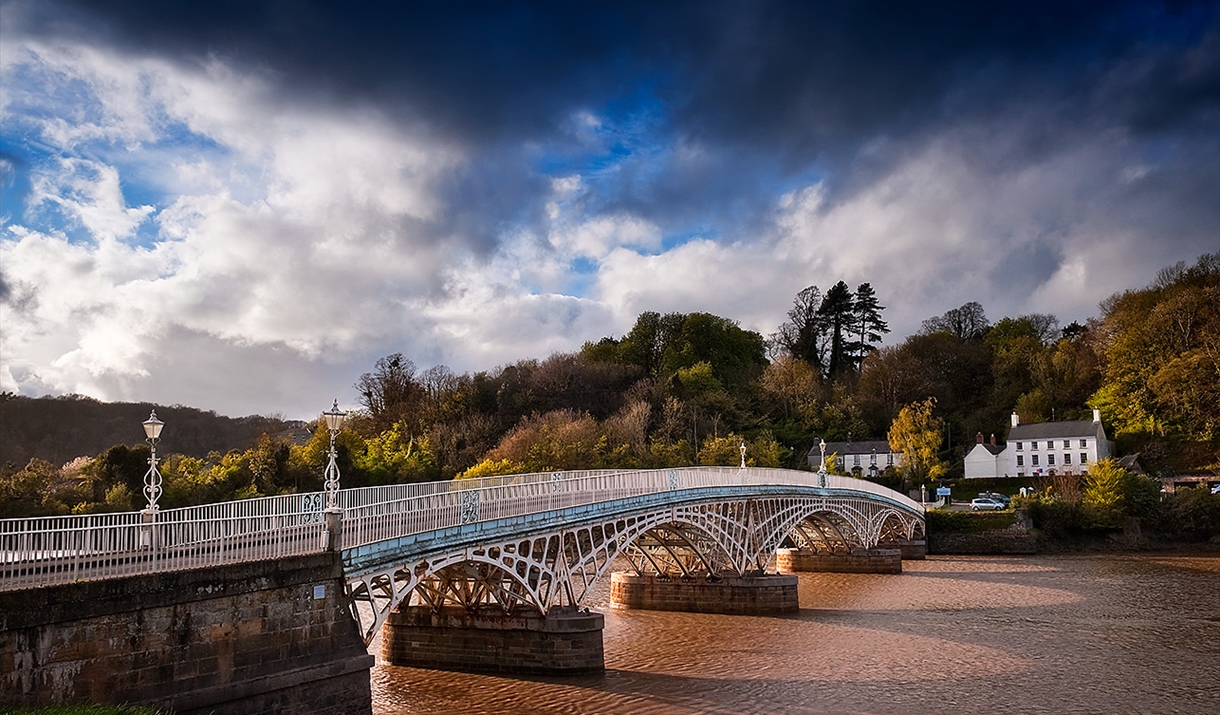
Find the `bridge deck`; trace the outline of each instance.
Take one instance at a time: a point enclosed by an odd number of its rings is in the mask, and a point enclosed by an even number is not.
[[[709,496],[733,493],[738,498],[785,488],[819,489],[829,496],[860,496],[922,518],[923,506],[893,491],[864,480],[789,470],[758,468],[690,467],[654,470],[559,472],[341,490],[339,502],[342,513],[342,544],[353,565],[370,558],[379,550],[372,545],[458,537],[468,529],[472,533],[528,520],[531,515],[551,515],[578,508],[590,513],[621,508],[641,497],[650,503],[695,497],[693,489]],[[0,590],[13,590],[81,580],[95,580],[133,574],[172,571],[320,552],[328,548],[322,493],[307,493],[161,511],[151,518],[142,512],[0,520]]]

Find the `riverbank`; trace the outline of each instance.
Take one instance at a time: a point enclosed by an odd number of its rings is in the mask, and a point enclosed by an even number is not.
[[[1220,535],[1208,541],[1190,541],[1140,529],[1137,524],[1129,523],[1124,529],[1090,533],[1051,533],[1035,528],[1029,516],[1021,510],[994,512],[973,512],[930,510],[927,514],[927,542],[929,554],[954,555],[1002,555],[1136,553],[1195,553],[1203,555],[1220,554]]]

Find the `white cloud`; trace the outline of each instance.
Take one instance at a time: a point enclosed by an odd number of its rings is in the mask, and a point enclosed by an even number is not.
[[[486,255],[467,248],[470,237],[444,235],[448,207],[438,187],[477,164],[477,157],[370,109],[294,104],[277,93],[272,76],[238,71],[217,56],[195,65],[127,55],[93,45],[43,42],[9,35],[0,46],[0,122],[48,148],[33,170],[28,214],[0,218],[0,267],[10,297],[0,304],[0,390],[83,392],[104,399],[150,399],[239,413],[260,412],[310,417],[333,396],[352,404],[351,384],[382,355],[402,351],[424,366],[443,361],[458,370],[483,369],[624,333],[642,310],[715,312],[767,335],[777,327],[796,292],[809,285],[873,283],[897,339],[918,328],[919,321],[971,300],[982,301],[992,319],[1031,311],[1057,313],[1064,323],[1094,315],[1097,301],[1116,290],[1145,283],[1164,265],[1215,249],[1214,236],[1178,221],[1174,196],[1147,185],[1167,171],[1126,136],[1084,136],[1070,151],[1015,160],[1023,143],[1018,126],[951,126],[918,147],[879,141],[873,149],[907,152],[892,170],[847,196],[815,183],[776,197],[772,224],[741,235],[696,237],[667,249],[660,220],[624,209],[595,213],[608,174],[589,179],[573,172],[552,179],[540,225],[504,225]],[[683,138],[658,150],[691,174],[710,167],[708,147]],[[568,119],[585,148],[604,144],[602,119],[580,111]],[[154,198],[127,199],[136,184]],[[1175,231],[1176,240],[1162,245],[1152,237]]]

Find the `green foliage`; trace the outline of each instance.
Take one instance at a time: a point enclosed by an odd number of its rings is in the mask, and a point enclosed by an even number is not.
[[[1022,509],[1030,518],[1034,526],[1050,539],[1061,539],[1078,534],[1084,529],[1085,521],[1083,510],[1080,505],[1048,497],[1037,497],[1029,499],[1016,498],[1014,506]]]
[[[1161,530],[1195,541],[1205,541],[1220,538],[1220,494],[1212,494],[1205,484],[1196,487],[1177,489],[1164,506],[1164,519]]]
[[[405,424],[397,422],[391,429],[365,441],[363,451],[355,458],[355,466],[367,474],[369,482],[375,485],[417,482],[439,479],[439,467],[436,455],[432,449],[428,437],[404,437]]]
[[[1102,305],[1105,312],[1100,328],[1106,339],[1103,349],[1105,382],[1091,400],[1120,434],[1136,434],[1151,438],[1178,435],[1192,440],[1213,441],[1220,437],[1220,254],[1206,254],[1190,269],[1182,264],[1163,270],[1154,284],[1146,289],[1118,294]]]
[[[1129,475],[1113,457],[1091,463],[1085,475],[1082,506],[1089,525],[1102,528],[1115,528],[1121,525],[1123,519],[1126,515],[1126,487]]]

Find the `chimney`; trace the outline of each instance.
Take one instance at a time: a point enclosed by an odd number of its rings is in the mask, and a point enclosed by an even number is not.
[[[983,444],[984,440],[983,432],[982,434],[981,431],[976,434],[976,443],[979,444]]]
[[[1100,423],[1101,419],[1100,410],[1098,409],[1093,409],[1093,423]]]
[[[1011,415],[1011,423],[1012,427],[1017,427],[1020,423],[1018,414],[1014,411]]]
[[[993,432],[990,436],[990,443],[992,446],[996,446],[996,436]]]

